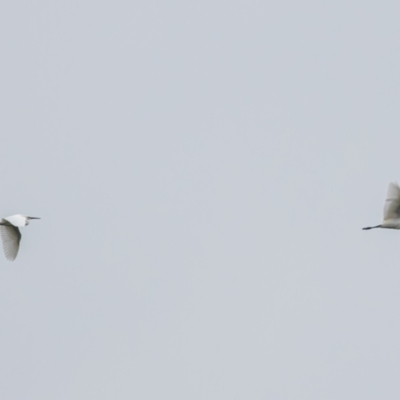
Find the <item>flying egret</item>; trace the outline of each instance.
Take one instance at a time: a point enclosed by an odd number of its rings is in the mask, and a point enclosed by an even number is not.
[[[383,220],[381,224],[376,226],[362,228],[363,230],[367,230],[377,228],[400,229],[400,189],[399,185],[395,182],[390,182],[388,189],[387,196],[384,207],[384,213]]]
[[[30,220],[35,219],[39,219],[41,218],[34,217],[24,216],[20,214],[15,215],[11,216],[1,219],[0,226],[0,231],[5,255],[8,260],[13,261],[16,257],[18,253],[20,240],[21,240],[21,234],[19,228],[25,226],[29,224]]]

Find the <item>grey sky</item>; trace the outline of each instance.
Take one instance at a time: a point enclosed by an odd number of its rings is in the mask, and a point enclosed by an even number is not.
[[[73,399],[274,400],[399,399],[400,360],[400,235],[394,231],[361,232],[361,227],[379,223],[388,182],[400,178],[400,74],[398,2],[352,1],[108,1],[3,1],[0,7],[1,216],[21,213],[43,218],[24,230],[19,256],[13,264],[0,256],[0,399],[62,400]]]

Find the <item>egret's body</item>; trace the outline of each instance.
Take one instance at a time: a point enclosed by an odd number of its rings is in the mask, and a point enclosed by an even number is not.
[[[389,184],[387,195],[384,207],[384,213],[383,220],[381,224],[376,226],[362,228],[366,230],[377,228],[400,229],[400,188],[398,184],[394,182]]]
[[[24,216],[20,214],[15,215],[11,216],[1,219],[0,226],[0,232],[2,240],[4,252],[7,259],[13,261],[16,257],[18,253],[20,240],[21,240],[21,235],[19,227],[27,226],[32,219],[39,219],[41,218],[34,217]]]

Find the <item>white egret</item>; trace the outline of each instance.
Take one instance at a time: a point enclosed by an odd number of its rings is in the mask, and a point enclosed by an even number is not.
[[[399,185],[395,182],[390,182],[388,189],[387,196],[384,207],[384,211],[383,220],[381,224],[376,226],[362,228],[363,230],[367,230],[377,228],[400,229],[400,189]]]
[[[21,234],[19,228],[25,226],[29,224],[30,220],[35,219],[39,219],[41,218],[34,217],[24,216],[20,214],[15,215],[11,216],[1,219],[0,226],[0,231],[5,255],[8,260],[13,261],[16,257],[18,253],[20,240],[21,240]]]

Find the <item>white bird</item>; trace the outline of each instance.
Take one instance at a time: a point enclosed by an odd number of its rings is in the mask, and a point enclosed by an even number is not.
[[[363,230],[367,230],[377,228],[400,229],[400,189],[399,185],[395,182],[390,182],[388,189],[387,196],[384,207],[384,211],[383,220],[381,224],[376,226],[362,228]]]
[[[21,240],[21,234],[19,228],[25,226],[29,224],[30,220],[35,219],[39,219],[41,218],[25,216],[20,214],[15,215],[11,216],[1,219],[0,226],[0,231],[5,255],[8,260],[13,261],[16,257],[18,253],[20,240]]]

